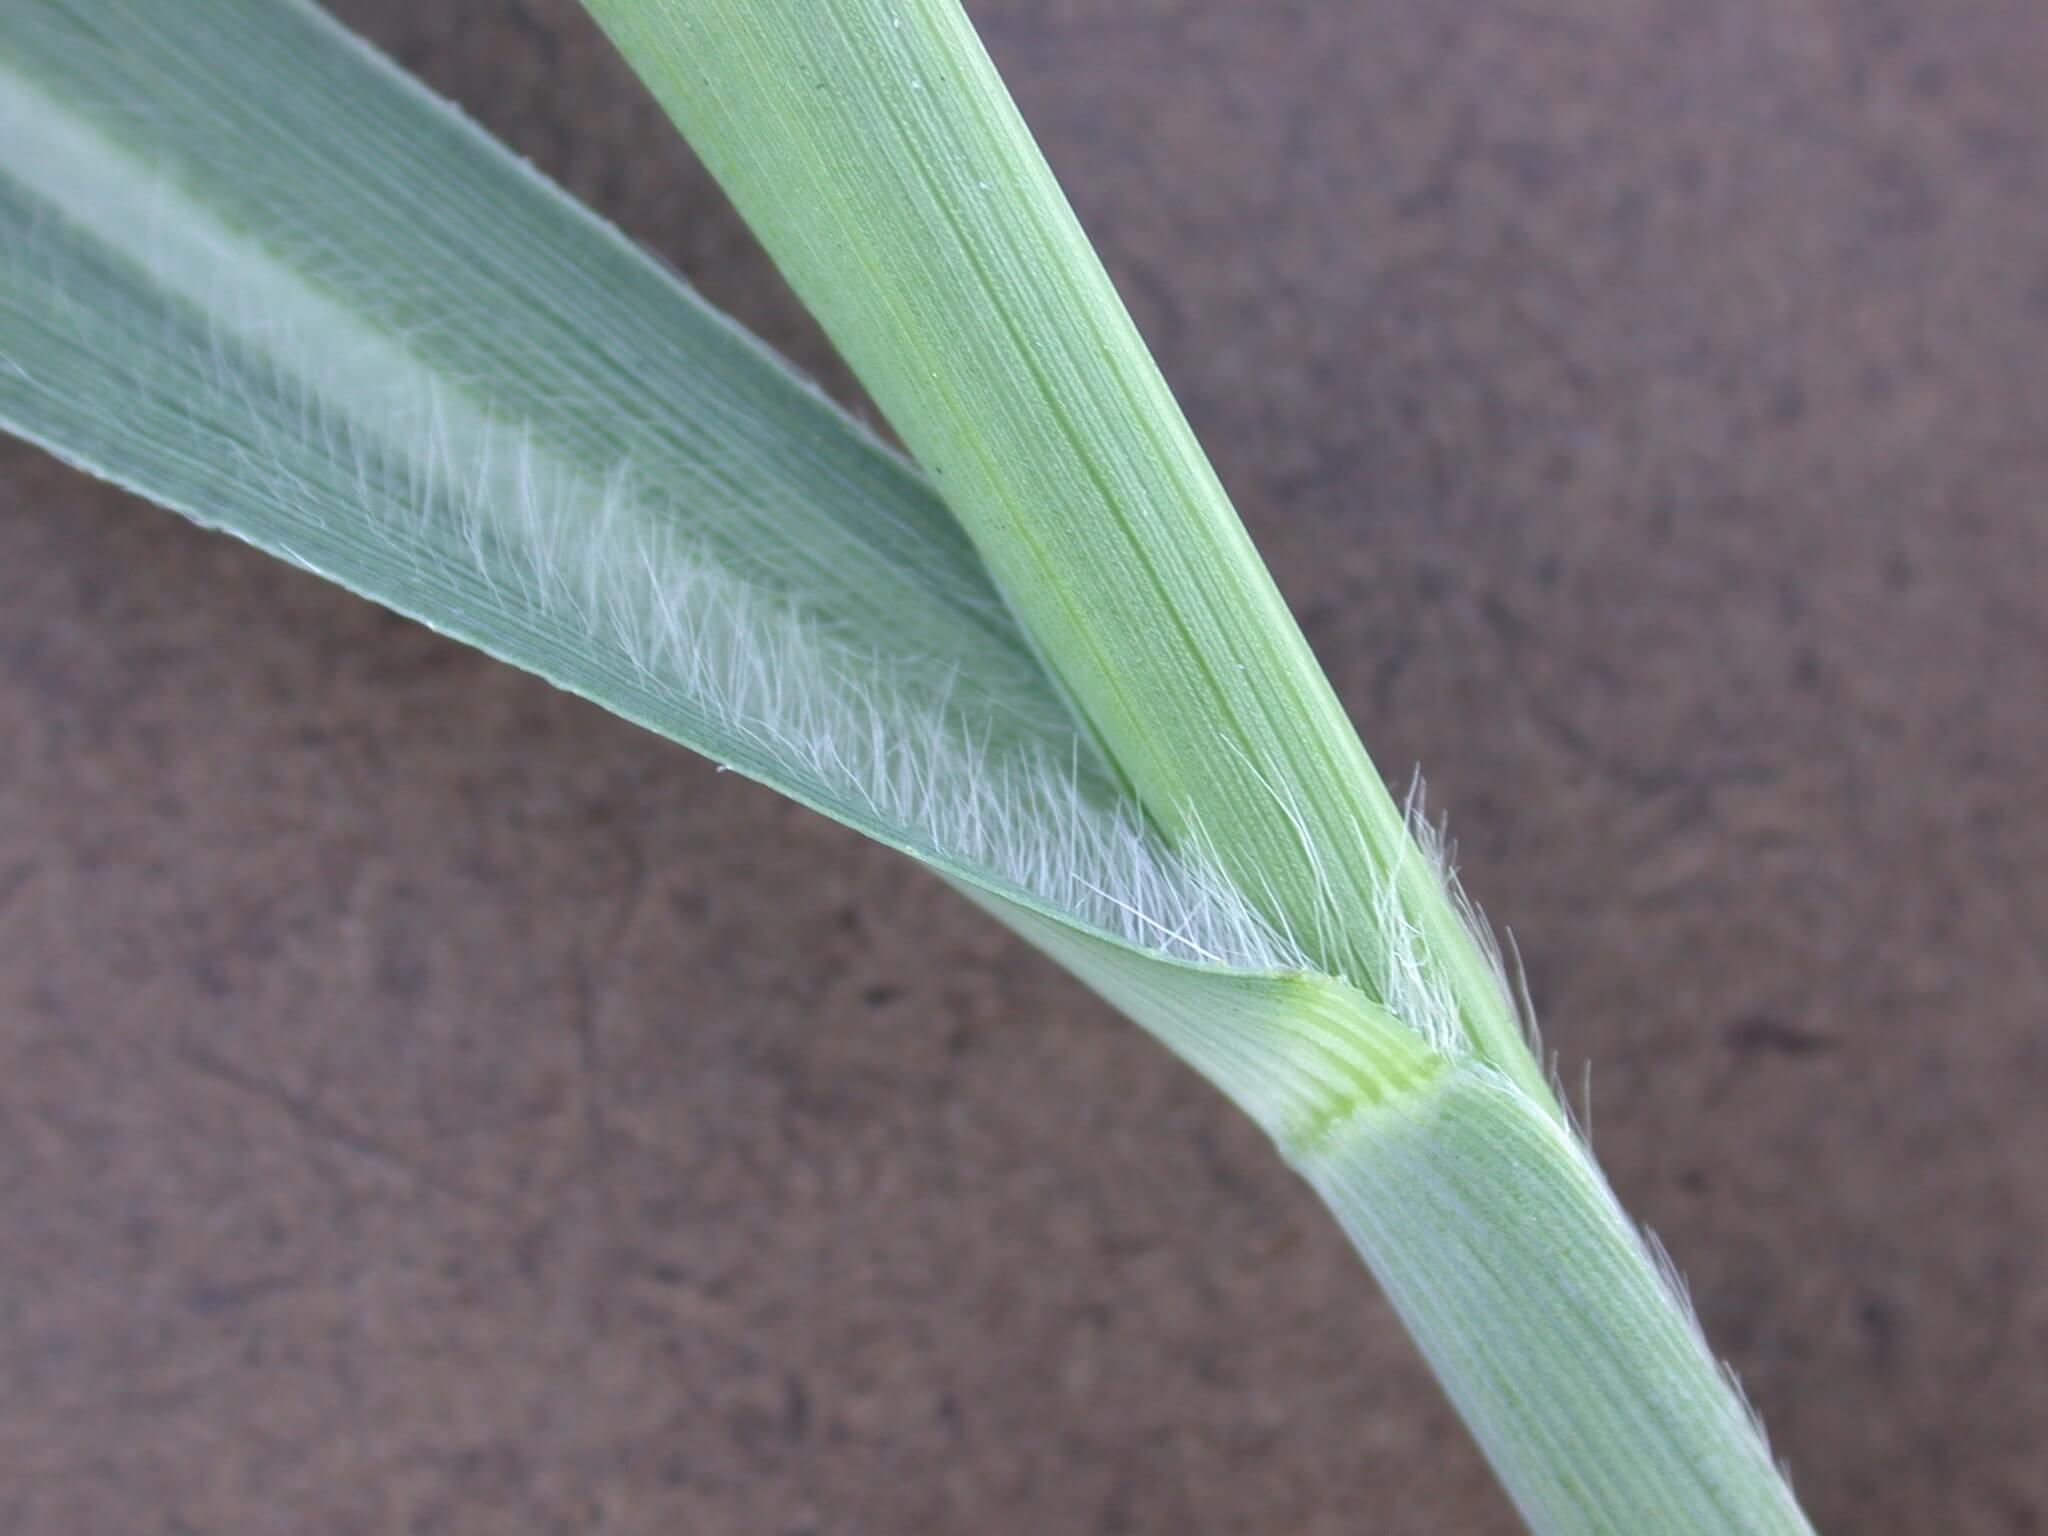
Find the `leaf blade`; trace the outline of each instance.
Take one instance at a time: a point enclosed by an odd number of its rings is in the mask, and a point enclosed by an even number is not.
[[[149,0],[22,0],[0,17],[0,417],[71,462],[227,531],[709,755],[932,866],[1240,1095],[1279,1133],[1417,1068],[1420,1045],[1341,981],[1273,971],[1292,958],[1242,903],[1163,847],[1089,760],[1090,748],[948,512],[916,473],[658,267],[310,7],[266,0],[194,0],[169,18]],[[1303,1005],[1374,1048],[1282,1045]]]

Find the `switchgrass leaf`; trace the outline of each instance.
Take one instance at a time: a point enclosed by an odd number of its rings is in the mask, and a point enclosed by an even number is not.
[[[312,7],[284,0],[13,0],[0,21],[0,421],[76,463],[587,697],[924,861],[1121,999],[1153,1030],[1260,1102],[1276,1132],[1341,1108],[1372,1061],[1407,1073],[1427,1052],[1342,981],[1304,975],[1295,945],[1193,851],[1170,849],[1105,767],[966,537],[918,472],[653,261]],[[1277,1030],[1307,990],[1370,1047],[1229,1053],[1221,1024],[1193,1025],[1217,985],[1235,1030]]]

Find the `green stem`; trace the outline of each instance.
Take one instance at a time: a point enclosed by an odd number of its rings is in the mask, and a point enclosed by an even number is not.
[[[1679,1298],[1580,1143],[1495,1074],[1468,1064],[1419,1086],[1416,1092],[1359,1116],[1319,1146],[1300,1150],[1295,1164],[1338,1216],[1420,1345],[1532,1529],[1547,1535],[1792,1536],[1811,1532],[1755,1424]]]

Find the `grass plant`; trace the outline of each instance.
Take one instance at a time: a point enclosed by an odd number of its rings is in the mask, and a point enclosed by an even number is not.
[[[1359,741],[955,0],[588,0],[887,415],[909,457],[881,442],[651,260],[302,0],[12,0],[0,13],[0,420],[64,458],[570,689],[909,854],[1070,969],[1241,1104],[1328,1203],[1425,1351],[1532,1529],[1544,1533],[1787,1533],[1808,1527],[1657,1251],[1622,1214],[1557,1098],[1497,949],[1457,888],[1417,795],[1391,796]]]

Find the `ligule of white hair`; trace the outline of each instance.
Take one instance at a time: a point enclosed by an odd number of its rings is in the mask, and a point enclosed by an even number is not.
[[[979,629],[929,618],[896,630],[791,578],[773,587],[737,573],[703,528],[715,508],[685,504],[695,486],[676,463],[574,453],[499,381],[460,378],[434,366],[430,325],[402,333],[379,326],[303,275],[307,251],[281,253],[222,219],[168,167],[0,61],[0,127],[11,141],[15,228],[5,260],[47,329],[72,318],[94,364],[121,383],[112,399],[150,398],[164,422],[226,456],[215,472],[266,514],[263,528],[200,501],[185,508],[362,589],[345,553],[350,540],[375,540],[374,562],[404,567],[404,592],[378,593],[459,634],[484,617],[513,634],[548,635],[557,654],[577,647],[627,672],[659,716],[688,721],[711,754],[960,873],[975,874],[1133,944],[1179,960],[1249,969],[1299,969],[1340,947],[1329,929],[1374,927],[1375,975],[1357,977],[1395,1017],[1442,1051],[1461,1048],[1455,1004],[1391,886],[1369,914],[1326,909],[1326,930],[1306,938],[1282,930],[1262,903],[1223,877],[1199,833],[1169,848],[1140,809],[1117,792],[1048,685],[1033,687],[1027,647],[984,596],[963,598]],[[139,273],[157,313],[92,336],[105,317],[63,256],[68,240]],[[34,385],[51,360],[47,348],[18,346],[9,353],[17,387]],[[1414,855],[1453,889],[1416,796]],[[136,371],[171,354],[172,383]],[[782,521],[796,524],[816,508],[789,506]],[[991,651],[1010,666],[999,672],[980,664]],[[441,592],[439,609],[405,596]],[[99,423],[110,441],[125,423]]]

